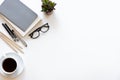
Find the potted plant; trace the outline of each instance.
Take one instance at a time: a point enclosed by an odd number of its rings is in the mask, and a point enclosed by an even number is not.
[[[42,9],[42,12],[46,12],[44,13],[49,14],[54,10],[56,9],[54,8],[56,5],[56,3],[49,0],[42,0],[42,7],[41,5]]]

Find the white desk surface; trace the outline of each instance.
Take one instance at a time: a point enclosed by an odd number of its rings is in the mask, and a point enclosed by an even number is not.
[[[45,16],[41,11],[41,0],[20,0],[22,1],[27,5],[31,6],[32,9],[44,20],[50,24],[50,29],[47,33],[43,34],[39,38],[34,40],[30,39],[26,39],[27,43],[28,43],[28,47],[24,49],[25,54],[21,55],[23,58],[25,66],[25,69],[23,73],[18,77],[13,80],[120,80],[120,0],[54,0],[57,4],[55,8],[57,8],[56,9],[53,14],[49,16]],[[0,52],[3,53],[12,51],[1,39],[0,42]],[[0,76],[1,80],[5,80],[1,77]]]

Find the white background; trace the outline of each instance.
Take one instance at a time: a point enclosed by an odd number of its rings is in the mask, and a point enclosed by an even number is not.
[[[47,16],[41,12],[41,0],[20,0],[23,2],[37,13],[44,21],[48,22],[50,26],[50,30],[46,33],[41,35],[39,38],[34,40],[30,39],[26,39],[27,44],[28,42],[28,47],[24,49],[25,54],[22,55],[24,61],[25,67],[25,69],[23,73],[18,77],[14,80],[120,80],[120,1],[118,0],[54,0],[57,4],[55,8],[57,8],[56,9],[52,15]],[[0,41],[0,49],[1,53],[9,52],[11,51],[7,45],[1,40]]]

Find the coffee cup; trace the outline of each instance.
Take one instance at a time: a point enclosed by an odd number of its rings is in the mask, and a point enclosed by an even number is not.
[[[6,74],[11,74],[15,73],[15,72],[17,68],[17,63],[15,59],[10,57],[9,57],[5,59],[4,59],[2,63],[2,71]]]
[[[14,78],[21,74],[23,72],[24,66],[23,61],[21,57],[21,56],[16,53],[7,53],[3,54],[0,58],[0,73],[4,76],[12,78]]]

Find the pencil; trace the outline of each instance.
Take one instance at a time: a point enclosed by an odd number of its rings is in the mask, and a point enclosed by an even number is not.
[[[0,36],[4,38],[4,40],[5,40],[12,45],[18,50],[22,53],[24,53],[21,49],[23,48],[21,47],[17,44],[11,40],[5,35],[1,32],[0,31]]]
[[[2,37],[1,38],[5,43],[6,41],[6,45],[7,43],[11,49],[12,49],[17,53],[18,53],[16,49],[5,39]]]
[[[6,36],[6,35],[1,32],[0,33],[1,37],[2,36],[15,46],[18,48],[22,48],[21,49],[23,48],[17,44]]]

